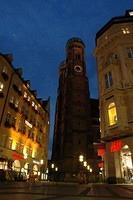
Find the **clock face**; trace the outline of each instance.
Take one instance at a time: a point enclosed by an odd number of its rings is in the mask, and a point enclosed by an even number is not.
[[[83,70],[81,66],[77,65],[74,67],[74,70],[77,72],[82,72]]]

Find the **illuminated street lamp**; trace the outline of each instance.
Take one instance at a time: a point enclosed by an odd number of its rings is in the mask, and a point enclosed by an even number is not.
[[[55,166],[52,162],[51,167],[53,170]]]
[[[87,166],[87,170],[90,170],[90,166],[88,164]]]
[[[92,172],[92,168],[90,168],[90,172]]]
[[[81,155],[79,157],[79,162],[83,162],[84,157],[85,156]]]
[[[55,167],[55,171],[58,171],[58,167]]]
[[[84,167],[87,167],[87,161],[84,161],[83,163]]]

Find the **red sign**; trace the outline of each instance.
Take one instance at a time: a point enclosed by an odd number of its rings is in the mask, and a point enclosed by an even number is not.
[[[121,150],[119,149],[121,149],[123,145],[122,146],[122,141],[120,140],[116,140],[117,141],[113,141],[111,144],[110,149],[111,152],[116,152]]]
[[[13,159],[16,160],[23,160],[24,159],[23,155],[19,154],[14,152],[12,155]]]
[[[98,156],[104,156],[105,152],[105,149],[103,148],[99,148],[98,151]]]

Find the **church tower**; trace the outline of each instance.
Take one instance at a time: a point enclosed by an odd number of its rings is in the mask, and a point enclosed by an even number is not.
[[[65,180],[69,179],[70,181],[75,175],[76,177],[79,170],[79,156],[83,155],[85,159],[92,159],[92,153],[93,149],[92,144],[92,139],[90,131],[90,102],[89,104],[90,97],[88,83],[88,79],[86,75],[85,52],[85,45],[80,38],[73,38],[67,41],[66,48],[66,60],[61,63],[59,71],[60,73],[59,80],[59,84],[57,97],[55,118],[55,122],[53,143],[52,156],[52,160],[58,167],[58,172],[63,179]]]

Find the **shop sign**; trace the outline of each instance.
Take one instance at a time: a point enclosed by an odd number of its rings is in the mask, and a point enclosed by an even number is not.
[[[105,154],[105,149],[103,148],[99,148],[98,151],[98,156],[104,156]]]
[[[23,160],[24,158],[24,156],[15,152],[12,154],[13,160]]]
[[[120,151],[123,145],[121,140],[115,140],[117,141],[113,141],[111,144],[110,149],[111,152],[115,152]]]

